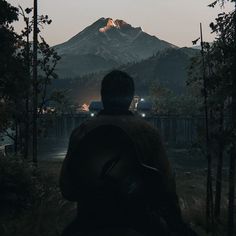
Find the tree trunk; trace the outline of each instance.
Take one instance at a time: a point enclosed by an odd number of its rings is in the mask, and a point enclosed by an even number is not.
[[[26,23],[27,31],[27,45],[26,52],[27,70],[27,77],[28,75],[27,82],[27,86],[25,106],[26,112],[25,129],[25,133],[24,154],[24,158],[27,159],[28,159],[29,151],[29,139],[30,133],[29,135],[30,127],[30,119],[29,108],[30,84],[31,84],[30,79],[30,50],[29,33],[29,20],[28,18]]]
[[[234,234],[234,211],[235,203],[234,199],[235,195],[235,159],[235,150],[234,147],[231,153],[230,160],[229,178],[229,196],[228,213],[228,236],[233,236]]]
[[[215,203],[215,210],[214,208],[215,219],[219,220],[221,208],[221,203],[222,185],[222,176],[223,160],[223,156],[224,148],[223,141],[221,135],[223,132],[223,126],[224,116],[223,109],[221,109],[220,115],[219,134],[218,142],[219,148],[217,164],[217,169],[216,184]]]
[[[38,30],[37,11],[37,0],[34,0],[34,22],[33,41],[33,163],[37,164],[38,160],[37,159],[37,121],[38,105],[38,101],[37,76],[37,52],[38,46],[37,48],[38,40]]]
[[[15,130],[14,145],[14,152],[16,156],[18,153],[18,124],[16,120],[15,121]]]
[[[236,13],[234,16],[234,55],[233,53],[234,59],[232,69],[232,108],[231,106],[232,112],[232,125],[233,135],[232,148],[230,157],[229,178],[229,195],[228,214],[228,236],[233,236],[234,234],[234,218],[235,208],[234,210],[235,204],[235,199],[234,201],[235,195],[235,165],[236,145],[235,137],[236,127]],[[236,1],[235,3],[235,12],[236,10]]]
[[[214,223],[213,212],[213,201],[212,180],[212,160],[210,151],[210,147],[209,126],[209,116],[208,111],[209,113],[208,106],[208,96],[206,76],[206,68],[205,57],[204,46],[202,29],[202,25],[200,22],[200,28],[201,48],[202,59],[203,77],[203,82],[204,102],[205,121],[206,137],[206,148],[207,166],[208,164],[207,171],[207,179],[206,200],[206,231],[208,232],[212,231]]]
[[[216,185],[215,205],[215,218],[218,220],[220,216],[221,206],[221,202],[222,184],[222,176],[223,158],[223,148],[221,145],[219,148],[218,159],[217,168]]]

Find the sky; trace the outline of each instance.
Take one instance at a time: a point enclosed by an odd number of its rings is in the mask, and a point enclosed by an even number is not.
[[[42,34],[48,43],[52,46],[65,42],[101,17],[117,19],[121,19],[135,27],[141,27],[143,31],[181,47],[186,46],[192,46],[191,41],[199,37],[199,23],[202,22],[205,41],[212,41],[214,37],[210,30],[209,25],[216,17],[219,12],[224,11],[229,11],[234,7],[229,2],[223,10],[219,6],[213,9],[206,6],[214,0],[98,0],[38,0],[39,8],[39,14],[49,15],[52,20],[52,24],[46,27],[42,30]],[[24,8],[33,6],[33,0],[8,0],[9,3],[16,6],[20,5]],[[14,25],[18,33],[24,27],[23,22],[19,22]]]

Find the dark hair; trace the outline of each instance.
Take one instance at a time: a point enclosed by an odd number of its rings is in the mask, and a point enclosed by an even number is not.
[[[101,87],[101,96],[103,104],[105,110],[109,109],[113,109],[128,110],[133,98],[134,94],[134,85],[133,78],[126,73],[118,70],[114,70],[106,75],[103,79]]]

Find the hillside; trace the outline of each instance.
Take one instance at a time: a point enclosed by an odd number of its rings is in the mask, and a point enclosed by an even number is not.
[[[188,68],[190,64],[192,57],[198,54],[198,51],[193,49],[187,48],[182,48],[178,49],[168,49],[153,56],[146,60],[134,64],[123,66],[120,69],[125,71],[135,78],[136,89],[139,93],[143,93],[147,94],[149,92],[149,88],[152,83],[157,83],[172,90],[176,93],[179,94],[184,92],[187,78],[188,76]]]
[[[168,88],[172,90],[177,94],[184,93],[186,88],[186,81],[188,77],[188,67],[191,61],[191,58],[199,53],[200,51],[189,48],[185,48],[175,49],[171,48],[161,52],[156,55],[137,63],[130,63],[116,68],[125,71],[131,75],[134,78],[136,90],[136,94],[142,96],[146,96],[149,94],[150,88],[153,83],[157,83]],[[54,82],[53,86],[58,89],[63,88],[63,89],[67,88],[69,91],[69,96],[74,100],[79,101],[79,103],[88,103],[92,100],[100,99],[100,84],[102,79],[104,75],[110,71],[109,70],[96,73],[92,73],[85,76],[78,76],[72,79],[61,79]]]
[[[104,71],[131,62],[137,62],[141,60],[146,59],[159,52],[167,48],[177,48],[177,47],[165,41],[161,40],[154,36],[152,36],[143,31],[140,27],[134,27],[122,20],[114,20],[110,18],[101,18],[64,43],[54,47],[62,59],[60,61],[57,67],[57,72],[61,78],[79,76],[94,72]]]

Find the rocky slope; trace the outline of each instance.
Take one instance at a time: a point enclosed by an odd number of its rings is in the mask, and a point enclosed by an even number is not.
[[[57,70],[58,73],[61,78],[66,77],[72,78],[73,77],[90,73],[102,71],[118,67],[119,66],[131,62],[137,62],[150,57],[158,52],[168,48],[175,48],[177,47],[165,41],[159,39],[146,33],[139,27],[134,27],[122,20],[114,20],[110,18],[101,18],[66,42],[54,47],[62,58],[58,65]]]

